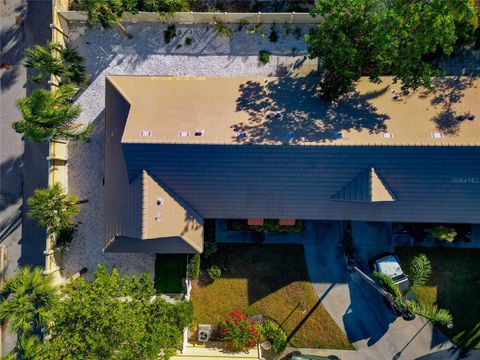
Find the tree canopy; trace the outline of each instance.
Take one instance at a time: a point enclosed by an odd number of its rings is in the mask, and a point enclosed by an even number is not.
[[[25,50],[25,58],[24,63],[27,68],[37,69],[40,73],[30,79],[36,83],[40,83],[48,79],[52,74],[60,84],[71,83],[77,86],[84,86],[87,80],[86,71],[84,64],[84,60],[75,49],[68,47],[64,47],[54,42],[48,42],[46,46],[36,45],[31,48]]]
[[[310,57],[318,57],[325,71],[320,82],[320,90],[322,97],[328,100],[334,100],[347,93],[361,76],[369,76],[372,81],[379,82],[381,75],[391,75],[401,83],[401,88],[405,93],[423,86],[429,88],[431,84],[431,77],[440,74],[433,60],[443,54],[450,55],[459,36],[465,39],[476,30],[478,14],[471,0],[432,0],[428,1],[418,0],[318,0],[311,15],[321,16],[325,19],[305,37]]]
[[[36,189],[33,195],[27,200],[30,208],[28,215],[38,221],[41,226],[53,233],[57,234],[63,229],[67,228],[73,224],[73,217],[79,213],[78,200],[76,196],[65,193],[62,187],[59,183],[55,183],[53,186],[43,189]]]
[[[70,84],[60,85],[57,90],[53,92],[42,89],[34,90],[29,97],[24,98],[17,100],[17,105],[23,117],[23,119],[12,124],[13,129],[18,133],[25,135],[29,140],[40,143],[48,141],[52,139],[77,140],[85,140],[89,138],[93,131],[93,127],[90,123],[84,126],[75,122],[81,111],[80,106],[72,104],[72,100],[76,93],[75,87]]]
[[[99,265],[93,281],[89,282],[81,278],[66,286],[64,299],[53,311],[54,322],[49,330],[49,338],[45,350],[45,359],[160,359],[159,354],[166,359],[175,352],[175,348],[181,348],[182,329],[192,322],[192,308],[190,303],[182,302],[171,304],[160,298],[154,298],[155,292],[153,281],[149,275],[145,274],[138,278],[134,276],[120,276],[116,269],[109,273],[103,266]]]

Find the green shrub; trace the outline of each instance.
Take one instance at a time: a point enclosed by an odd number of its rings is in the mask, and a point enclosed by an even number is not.
[[[229,27],[224,24],[224,22],[217,18],[215,18],[215,32],[219,35],[223,37],[231,38],[233,33],[232,34],[232,30]]]
[[[443,241],[454,242],[458,234],[456,230],[443,225],[439,225],[429,229],[428,232],[435,238]]]
[[[188,0],[143,0],[143,10],[151,12],[158,12],[162,14],[171,14],[175,12],[190,11],[190,5]]]
[[[193,255],[189,262],[188,267],[188,277],[191,279],[198,279],[200,275],[200,254],[196,254],[194,255]]]
[[[280,353],[284,351],[287,345],[287,337],[285,333],[281,327],[277,324],[271,321],[267,321],[262,325],[261,330],[262,338],[267,340],[271,342],[273,350],[277,353]]]
[[[259,53],[259,61],[265,64],[269,63],[270,59],[270,53],[266,51],[262,50]]]
[[[219,266],[215,265],[212,265],[211,267],[207,269],[207,272],[209,276],[212,280],[215,280],[221,277],[222,273],[222,272]]]
[[[55,246],[62,249],[69,246],[73,240],[73,239],[78,227],[78,225],[74,224],[76,225],[71,225],[64,228],[60,229],[57,235],[55,243]]]
[[[297,28],[296,26],[293,32],[293,36],[297,39],[300,39],[302,34],[302,30],[301,28],[297,26]]]
[[[176,25],[174,24],[171,25],[170,24],[164,32],[164,39],[166,44],[169,44],[176,35]]]
[[[186,46],[190,46],[193,42],[193,39],[189,37],[188,36],[185,40],[185,44]]]

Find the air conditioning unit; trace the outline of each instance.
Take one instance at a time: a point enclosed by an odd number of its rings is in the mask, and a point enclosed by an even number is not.
[[[212,325],[206,324],[199,324],[198,339],[198,341],[205,342],[209,341],[211,336],[212,330]]]

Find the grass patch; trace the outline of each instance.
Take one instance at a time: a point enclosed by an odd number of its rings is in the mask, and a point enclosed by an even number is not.
[[[154,285],[157,292],[173,294],[182,293],[184,287],[183,280],[185,277],[186,273],[187,255],[183,254],[157,254],[155,262],[155,270]]]
[[[418,289],[415,293],[421,303],[437,303],[440,307],[448,309],[452,313],[454,325],[453,329],[442,328],[441,330],[463,348],[473,348],[480,349],[480,302],[478,298],[480,294],[480,249],[425,248],[397,247],[396,251],[401,260],[406,272],[409,273],[408,265],[413,257],[420,253],[424,253],[432,263],[432,273],[429,281],[425,286]]]
[[[282,324],[287,336],[291,334],[316,304],[318,300],[313,288],[309,280],[304,257],[303,247],[298,245],[235,245],[219,244],[217,256],[224,257],[228,269],[221,278],[207,285],[201,285],[201,281],[194,281],[192,290],[191,298],[194,308],[194,316],[196,322],[192,328],[192,338],[196,338],[197,324],[203,323],[216,325],[222,321],[231,310],[242,310],[246,315],[263,314]],[[351,344],[321,304],[310,315],[302,326],[297,329],[290,342],[292,346],[314,348],[353,349]],[[304,314],[297,306],[300,301],[306,309],[308,313]]]

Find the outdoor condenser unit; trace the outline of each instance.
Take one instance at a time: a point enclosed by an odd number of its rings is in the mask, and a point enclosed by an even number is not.
[[[209,341],[211,335],[212,329],[212,325],[206,324],[199,324],[198,339],[198,341],[204,342]]]

